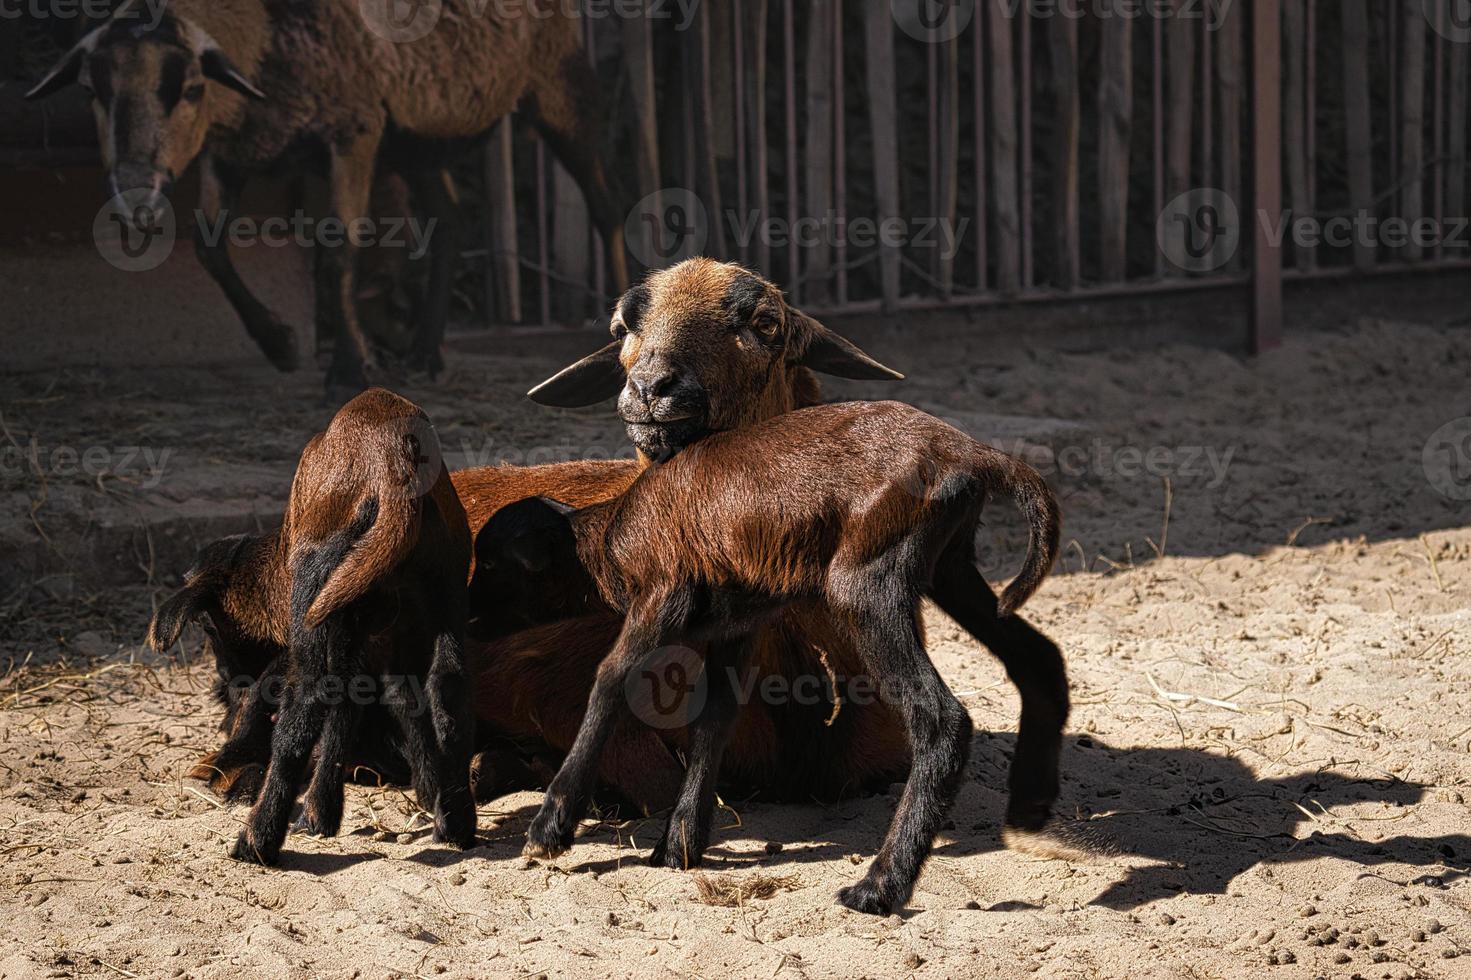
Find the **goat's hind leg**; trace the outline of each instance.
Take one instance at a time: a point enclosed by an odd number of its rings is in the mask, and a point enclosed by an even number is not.
[[[324,726],[318,743],[316,765],[305,795],[303,829],[309,834],[328,837],[336,836],[340,829],[344,806],[344,787],[349,756],[363,708],[354,701],[352,692],[356,689],[351,679],[345,678],[340,690],[333,693],[326,705]]]
[[[451,600],[450,625],[436,637],[427,687],[427,696],[436,747],[433,763],[437,768],[438,797],[434,799],[435,840],[464,848],[474,847],[477,819],[475,802],[470,783],[470,773],[475,744],[475,716],[470,698],[463,640],[465,618],[462,600]]]
[[[1026,831],[1040,830],[1048,821],[1059,791],[1059,759],[1063,730],[1069,711],[1069,693],[1063,656],[1055,643],[1017,615],[999,618],[996,596],[974,564],[973,538],[967,534],[956,535],[936,566],[931,595],[943,611],[999,658],[1022,699],[1016,749],[1009,773],[1009,800],[1005,818],[1006,827]]]
[[[752,641],[745,639],[733,644],[714,646],[707,652],[704,678],[705,700],[703,705],[694,704],[699,714],[690,722],[689,762],[677,801],[669,816],[663,836],[655,846],[649,860],[651,865],[683,870],[698,866],[709,843],[721,759],[739,710],[735,686],[737,678],[726,667],[738,669],[746,660]],[[693,696],[697,688],[687,693]]]
[[[967,712],[940,677],[925,651],[916,619],[918,609],[912,602],[890,601],[854,616],[855,643],[866,667],[879,682],[882,695],[902,714],[914,757],[911,772],[883,844],[863,880],[839,891],[839,902],[856,911],[884,915],[902,907],[909,898],[935,838],[958,793],[968,757],[973,724]],[[891,593],[891,589],[877,584],[867,589],[869,595]]]

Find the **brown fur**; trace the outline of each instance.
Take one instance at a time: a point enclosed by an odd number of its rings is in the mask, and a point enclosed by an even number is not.
[[[628,283],[623,240],[623,209],[616,204],[600,160],[602,120],[598,87],[581,44],[580,21],[561,11],[444,0],[440,22],[425,37],[402,44],[377,35],[364,16],[374,5],[345,0],[283,3],[270,0],[172,0],[158,26],[133,4],[78,43],[29,94],[40,97],[72,81],[128,96],[96,101],[98,130],[115,192],[150,190],[153,204],[197,157],[201,163],[201,209],[212,223],[234,208],[247,175],[296,164],[304,148],[325,156],[331,185],[330,215],[348,225],[369,214],[369,195],[380,155],[409,181],[421,206],[437,221],[429,292],[412,359],[434,373],[438,368],[449,291],[457,209],[444,151],[483,134],[514,109],[523,109],[585,193],[591,216],[607,245],[613,280],[621,289]],[[371,358],[355,311],[355,245],[327,250],[318,277],[318,318],[332,323],[336,338],[328,385],[359,389]],[[293,333],[250,293],[231,263],[223,241],[211,245],[199,239],[201,258],[271,362],[288,371],[299,361]],[[158,96],[167,61],[186,56],[184,86],[198,97],[171,102]]]

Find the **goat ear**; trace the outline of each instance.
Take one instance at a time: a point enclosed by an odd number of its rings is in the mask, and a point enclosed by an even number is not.
[[[887,367],[864,352],[854,344],[811,317],[789,307],[789,313],[797,323],[799,332],[806,335],[806,345],[797,363],[812,370],[835,376],[857,380],[904,380],[904,375]]]
[[[618,395],[625,383],[624,369],[619,358],[622,341],[614,341],[605,347],[571,365],[529,391],[527,396],[533,401],[544,406],[571,408],[589,406]]]
[[[267,96],[242,73],[218,47],[212,46],[205,49],[200,56],[201,69],[203,76],[217,82],[249,98],[263,101]]]
[[[77,81],[85,58],[93,51],[105,25],[88,33],[57,61],[50,71],[37,84],[24,94],[24,100],[34,100],[47,96]]]
[[[146,642],[155,652],[163,653],[177,642],[185,626],[205,613],[207,601],[211,591],[205,583],[196,583],[185,587],[173,595],[160,606],[150,623]]]

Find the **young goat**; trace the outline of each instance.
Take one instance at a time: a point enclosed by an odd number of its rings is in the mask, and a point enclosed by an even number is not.
[[[465,515],[444,467],[433,428],[420,408],[383,389],[371,389],[346,404],[304,450],[291,490],[284,524],[278,536],[243,540],[271,552],[258,559],[270,574],[255,574],[254,581],[274,587],[273,594],[256,596],[256,614],[224,608],[211,621],[272,623],[283,605],[288,612],[284,665],[271,644],[261,645],[259,661],[219,667],[252,675],[284,674],[277,720],[271,730],[266,685],[251,685],[251,704],[239,708],[232,743],[244,728],[270,735],[270,761],[260,793],[231,856],[244,860],[273,864],[286,837],[291,809],[316,749],[316,760],[304,803],[308,831],[334,836],[342,818],[344,772],[364,707],[369,702],[386,709],[396,723],[420,804],[435,811],[435,839],[466,847],[473,843],[477,818],[468,782],[474,736],[463,641],[471,541]],[[191,595],[216,596],[206,575],[200,575],[160,610],[149,633],[154,646],[168,646],[199,607]],[[232,567],[222,558],[213,567]]]
[[[707,679],[706,705],[691,722],[690,767],[652,862],[678,868],[697,864],[706,848],[722,751],[739,706],[736,687],[720,679],[717,669],[740,671],[755,633],[786,607],[821,600],[838,615],[872,680],[904,720],[913,755],[911,774],[884,844],[864,879],[840,892],[840,902],[858,911],[885,914],[905,904],[961,782],[973,724],[926,656],[918,605],[938,579],[986,588],[974,566],[975,533],[986,496],[999,491],[1014,497],[1030,526],[1031,542],[1024,568],[1000,598],[998,614],[1006,618],[1038,588],[1055,561],[1060,524],[1054,496],[1034,469],[917,410],[898,403],[848,403],[803,409],[742,430],[709,436],[644,474],[622,497],[575,511],[543,498],[524,501],[497,513],[476,539],[476,565],[503,589],[508,608],[528,603],[546,580],[580,584],[589,605],[602,601],[626,614],[623,630],[598,672],[582,727],[528,832],[527,857],[549,857],[565,852],[587,807],[603,746],[624,712],[626,683],[660,651],[683,643],[702,650]]]

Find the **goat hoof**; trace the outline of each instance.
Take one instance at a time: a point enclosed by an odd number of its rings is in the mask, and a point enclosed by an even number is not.
[[[557,857],[569,850],[557,844],[544,844],[528,839],[522,853],[523,858],[530,860],[535,859],[551,860]]]
[[[249,831],[242,831],[238,837],[229,854],[231,858],[242,862],[270,866],[275,864],[279,855],[279,848],[262,847],[251,842]]]
[[[838,901],[846,907],[855,911],[867,914],[883,916],[890,914],[893,905],[882,887],[866,878],[855,884],[841,889],[838,894]]]
[[[473,809],[469,816],[459,815],[453,816],[442,814],[436,818],[433,838],[436,843],[447,844],[465,851],[476,846],[476,821]]]
[[[650,867],[665,867],[673,870],[682,871],[700,866],[703,862],[702,851],[670,848],[668,844],[668,840],[666,836],[656,844],[648,860]]]
[[[1006,828],[1027,832],[1039,831],[1047,825],[1052,815],[1052,800],[1013,800],[1009,802],[1004,822]]]

